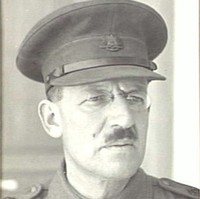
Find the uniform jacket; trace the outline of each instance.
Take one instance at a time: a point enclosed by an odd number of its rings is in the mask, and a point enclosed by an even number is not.
[[[116,199],[200,199],[200,193],[198,189],[185,185],[181,184],[165,178],[159,179],[148,175],[140,168],[137,173],[131,178],[128,184],[122,192]],[[38,184],[31,186],[29,190],[23,193],[16,197],[7,197],[4,199],[87,199],[82,196],[70,185],[65,176],[64,164],[57,172],[53,179],[49,183],[43,184]]]

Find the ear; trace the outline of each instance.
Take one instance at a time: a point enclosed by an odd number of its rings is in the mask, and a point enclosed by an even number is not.
[[[43,127],[48,134],[52,137],[57,138],[61,136],[62,134],[62,129],[60,113],[58,107],[52,102],[48,100],[43,100],[39,103],[38,108],[38,113],[43,126]]]

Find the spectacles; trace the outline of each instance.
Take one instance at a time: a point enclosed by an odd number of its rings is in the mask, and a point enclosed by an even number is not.
[[[139,91],[132,91],[128,92],[120,91],[120,93],[114,95],[114,94],[109,92],[105,92],[101,91],[90,95],[85,99],[83,99],[79,105],[84,108],[88,110],[93,110],[100,109],[114,102],[114,101],[117,96],[123,98],[131,110],[137,111],[141,111],[146,110],[150,107],[151,103],[150,98],[147,94],[147,93]]]

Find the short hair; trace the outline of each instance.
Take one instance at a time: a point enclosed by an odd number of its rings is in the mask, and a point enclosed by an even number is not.
[[[61,100],[62,100],[63,96],[63,87],[59,86],[53,86],[51,87],[50,87],[48,91],[47,90],[46,95],[48,100],[53,102],[57,102]]]

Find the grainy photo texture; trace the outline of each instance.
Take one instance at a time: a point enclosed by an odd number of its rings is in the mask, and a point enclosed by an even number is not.
[[[178,0],[142,0],[138,1],[126,0],[92,0],[88,1],[64,0],[2,0],[2,132],[2,161],[1,198],[8,199],[29,199],[34,198],[43,199],[73,199],[77,198],[104,199],[199,199],[200,174],[199,169],[199,125],[198,32],[198,2],[193,0],[189,6]],[[188,12],[193,9],[192,14]]]

